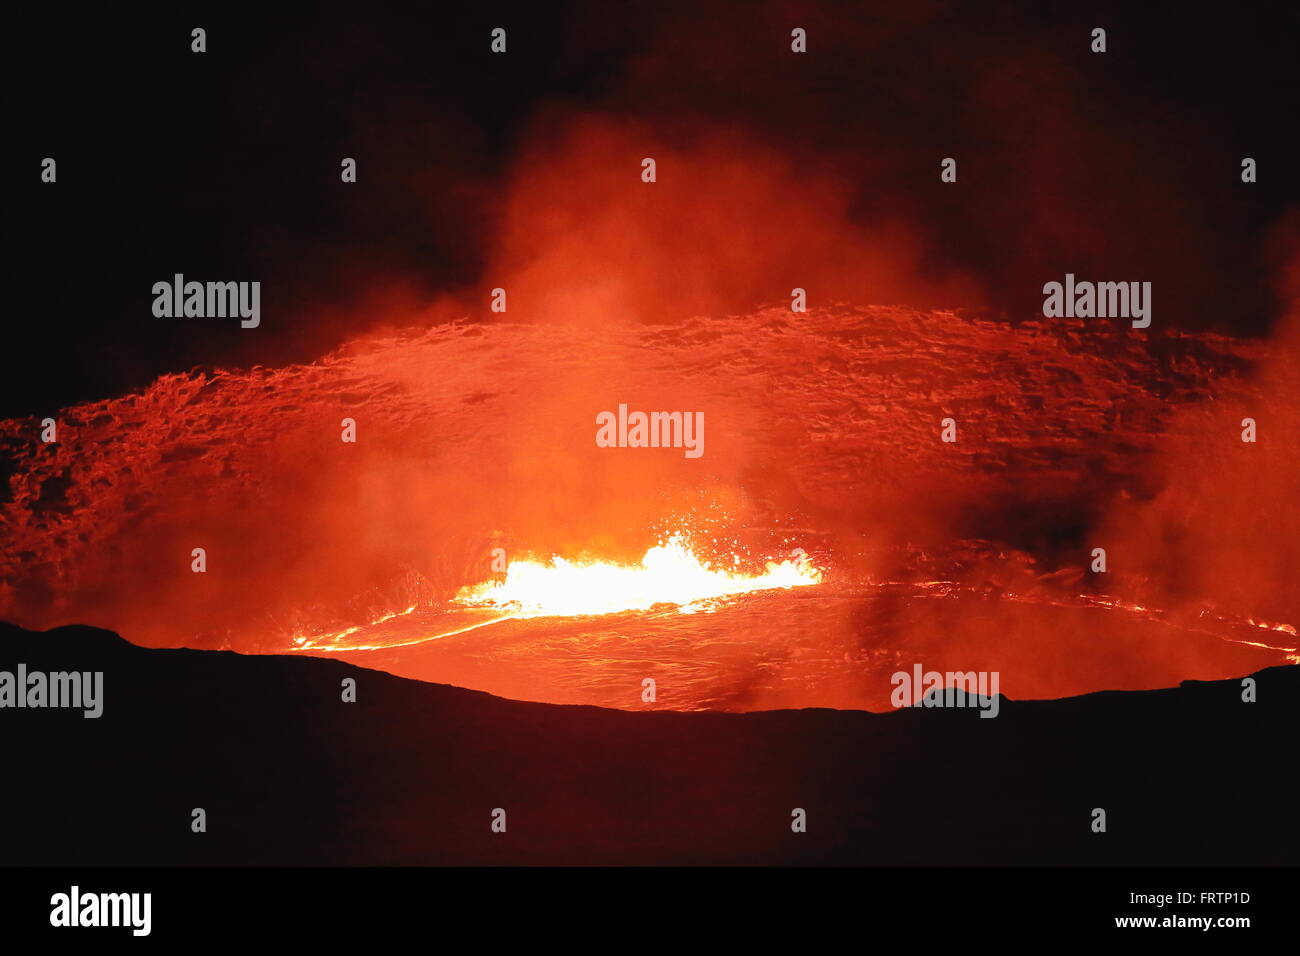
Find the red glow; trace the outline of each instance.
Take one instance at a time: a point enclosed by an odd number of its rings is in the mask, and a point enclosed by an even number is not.
[[[0,425],[18,460],[6,509],[2,615],[30,626],[93,621],[143,644],[219,646],[270,653],[302,647],[304,635],[343,637],[311,643],[402,673],[521,697],[635,707],[640,677],[661,672],[670,707],[881,706],[889,668],[919,658],[937,667],[1002,671],[1008,695],[1033,697],[1239,674],[1295,653],[1297,540],[1297,383],[1295,315],[1272,342],[1246,343],[1210,334],[1157,338],[1101,322],[1032,320],[1013,326],[960,313],[834,303],[886,301],[926,286],[910,231],[887,225],[872,234],[846,224],[847,197],[831,177],[797,176],[775,153],[726,135],[683,146],[650,143],[640,130],[590,121],[526,153],[505,206],[503,233],[487,285],[510,290],[505,322],[444,322],[466,306],[448,301],[417,315],[428,329],[364,337],[310,365],[165,376],[141,393],[65,409],[57,446],[32,444],[28,420]],[[828,572],[828,585],[729,597],[715,615],[663,615],[639,599],[603,620],[495,622],[454,602],[461,589],[492,578],[492,550],[630,565],[679,527],[704,561],[743,555],[761,575],[764,561],[802,547]],[[709,452],[696,461],[670,450],[597,448],[593,415],[618,403],[703,411],[709,423]],[[972,284],[957,278],[929,286],[938,301],[978,302]],[[1115,567],[1103,584],[1085,570],[1093,543],[1105,543]],[[663,179],[651,187],[624,172],[653,150]],[[794,285],[813,289],[809,314],[791,314],[785,299]],[[958,445],[937,442],[938,420],[952,414],[962,422]],[[1238,421],[1258,417],[1269,440],[1244,446]],[[209,572],[191,574],[188,554],[203,546]],[[341,419],[356,419],[358,443],[340,442]],[[778,305],[729,312],[748,297]]]

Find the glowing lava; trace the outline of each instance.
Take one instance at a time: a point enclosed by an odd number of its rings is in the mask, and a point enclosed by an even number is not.
[[[768,561],[763,575],[747,575],[716,569],[699,559],[676,534],[663,543],[649,549],[639,565],[622,565],[599,561],[576,563],[554,556],[548,565],[529,560],[510,561],[503,581],[493,581],[462,589],[455,602],[464,606],[501,608],[521,617],[597,615],[647,609],[660,604],[676,605],[683,614],[699,609],[702,602],[755,591],[821,584],[822,574],[802,552],[780,563]]]

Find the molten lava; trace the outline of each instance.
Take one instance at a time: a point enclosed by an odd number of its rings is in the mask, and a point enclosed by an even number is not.
[[[689,613],[707,606],[707,602],[729,595],[815,585],[822,582],[822,574],[800,550],[794,558],[779,562],[767,561],[764,574],[752,575],[718,569],[697,557],[678,534],[664,542],[649,549],[639,565],[623,565],[601,561],[573,562],[554,556],[548,565],[530,560],[510,561],[503,581],[487,582],[460,590],[455,603],[471,607],[492,607],[510,611],[516,617],[599,615],[646,609],[662,604],[677,605],[680,612]]]

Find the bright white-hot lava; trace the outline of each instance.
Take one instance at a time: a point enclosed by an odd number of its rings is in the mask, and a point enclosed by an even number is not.
[[[677,605],[681,611],[690,613],[700,602],[755,591],[821,584],[822,574],[800,551],[797,557],[777,563],[769,561],[763,574],[753,575],[724,571],[700,560],[677,534],[648,550],[639,565],[623,565],[600,561],[572,562],[554,556],[548,564],[527,560],[509,562],[504,580],[463,588],[455,602],[464,606],[501,608],[519,617],[596,615],[648,609],[657,604]]]

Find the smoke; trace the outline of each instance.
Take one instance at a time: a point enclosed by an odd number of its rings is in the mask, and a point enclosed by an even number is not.
[[[1195,613],[1208,604],[1229,613],[1300,625],[1300,594],[1295,586],[1300,563],[1300,440],[1300,238],[1300,219],[1294,213],[1280,224],[1271,249],[1278,268],[1278,297],[1287,304],[1249,379],[1226,386],[1214,399],[1179,410],[1166,429],[1150,465],[1146,495],[1120,497],[1095,535],[1096,544],[1109,547],[1113,569],[1133,579],[1143,599]],[[1250,419],[1257,432],[1254,443],[1242,440]]]
[[[702,127],[676,131],[673,136],[647,123],[585,114],[564,122],[538,121],[547,130],[524,148],[510,179],[503,225],[483,275],[509,291],[512,313],[526,319],[553,319],[592,325],[750,312],[757,306],[790,301],[794,288],[806,289],[810,304],[848,301],[886,304],[903,301],[971,304],[979,299],[971,280],[933,281],[920,276],[921,237],[899,221],[862,226],[851,218],[852,188],[830,169],[807,157],[799,161],[740,132]],[[642,182],[642,160],[654,161],[656,182]]]
[[[528,241],[510,233],[531,222],[521,205],[525,179],[556,186],[543,200],[573,211],[594,205],[575,195],[593,177],[626,214],[599,218],[676,244],[678,269],[731,265],[737,274],[690,277],[654,290],[667,307],[717,303],[738,313],[806,287],[813,302],[828,302],[835,287],[921,308],[986,305],[1014,320],[1039,311],[1041,284],[1070,270],[1083,277],[1153,281],[1160,323],[1258,333],[1277,316],[1260,253],[1264,236],[1297,192],[1285,169],[1291,33],[1269,10],[1244,18],[1235,11],[1101,3],[1079,11],[1020,0],[990,8],[925,1],[858,11],[820,2],[630,3],[613,15],[602,2],[571,0],[557,4],[396,11],[338,3],[309,14],[209,10],[209,35],[239,39],[238,69],[210,70],[178,41],[190,27],[143,10],[77,15],[42,8],[20,19],[15,55],[44,77],[40,97],[18,105],[16,136],[64,157],[58,190],[33,182],[14,207],[32,262],[13,283],[14,340],[0,374],[5,414],[30,414],[144,387],[158,375],[195,366],[238,367],[308,361],[391,319],[369,305],[377,290],[410,289],[409,325],[451,314],[426,308],[449,295],[476,317]],[[149,314],[149,286],[172,273],[262,281],[267,319],[254,336],[211,323],[162,323]],[[723,201],[761,200],[708,250],[697,248],[722,231],[691,198],[721,184]],[[781,234],[822,217],[825,243],[847,242],[843,254],[804,258]],[[160,162],[156,144],[191,142],[197,103],[213,139],[250,148],[174,150]],[[617,187],[639,188],[639,160],[655,151],[664,166],[657,186],[620,198]],[[598,275],[571,260],[589,292],[657,274]],[[612,269],[646,248],[629,237],[620,253],[588,261]],[[491,54],[487,32],[499,22],[510,34],[509,53]],[[1243,156],[1259,160],[1260,182],[1245,187],[1237,173]],[[589,176],[568,182],[536,162],[543,157]],[[1089,52],[1090,30],[1108,28],[1108,53]],[[95,288],[95,317],[66,290]],[[357,159],[357,183],[339,182],[341,158]],[[957,160],[957,183],[939,181],[941,159]],[[790,51],[792,28],[807,30],[808,53]],[[157,83],[158,70],[174,70],[185,82]]]

